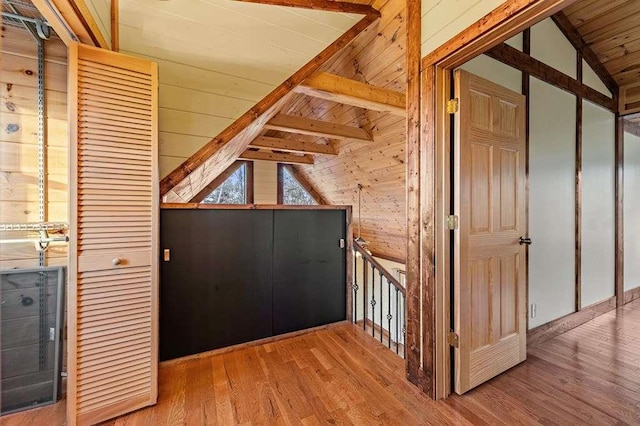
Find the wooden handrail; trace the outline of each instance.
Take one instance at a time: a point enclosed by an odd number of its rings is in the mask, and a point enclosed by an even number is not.
[[[391,284],[397,289],[398,289],[403,296],[406,292],[405,289],[398,280],[381,265],[371,254],[366,251],[367,250],[354,239],[353,244],[354,250],[361,254],[363,257],[365,259],[372,264],[375,268],[379,270],[388,281]]]

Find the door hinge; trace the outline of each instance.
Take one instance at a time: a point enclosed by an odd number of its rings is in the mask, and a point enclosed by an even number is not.
[[[449,114],[454,114],[458,112],[459,104],[458,99],[456,98],[454,99],[447,100],[446,105],[446,112]]]
[[[449,332],[447,337],[448,343],[451,346],[455,348],[458,348],[459,346],[459,338],[458,334],[452,331],[450,332]]]
[[[458,229],[459,224],[459,220],[457,215],[448,215],[446,221],[448,230],[454,230]]]

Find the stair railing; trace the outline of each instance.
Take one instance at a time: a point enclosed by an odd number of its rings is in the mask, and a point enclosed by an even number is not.
[[[353,320],[355,324],[360,326],[374,337],[404,358],[405,354],[406,314],[406,291],[404,286],[361,245],[355,240],[354,245],[353,301]]]

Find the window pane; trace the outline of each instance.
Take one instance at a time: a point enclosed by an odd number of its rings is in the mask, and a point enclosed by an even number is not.
[[[290,173],[286,168],[282,168],[283,176],[282,182],[283,188],[283,204],[294,205],[317,205],[317,202],[313,198],[300,184]]]
[[[246,165],[243,165],[237,170],[210,194],[201,203],[212,204],[246,204]]]

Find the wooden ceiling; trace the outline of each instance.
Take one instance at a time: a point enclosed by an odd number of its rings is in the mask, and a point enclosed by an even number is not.
[[[251,134],[231,139],[224,147],[238,151],[234,158],[248,160],[270,160],[290,164],[299,178],[313,187],[318,197],[330,204],[358,205],[357,188],[362,185],[362,234],[373,254],[404,262],[406,241],[405,222],[405,133],[406,109],[405,0],[357,0],[349,3],[355,7],[369,5],[380,12],[380,17],[315,72],[289,88],[289,92],[256,121],[244,129],[252,129]],[[195,155],[163,180],[161,188],[167,202],[197,202],[215,173],[204,176],[214,162],[219,169],[230,157],[213,142],[210,153]],[[358,218],[356,213],[354,219],[357,230]]]
[[[587,50],[593,52],[598,61],[620,89],[620,108],[622,114],[640,111],[640,0],[582,0],[576,2],[564,10],[562,14],[576,31],[587,46]],[[605,84],[609,85],[604,77],[599,73]]]
[[[340,99],[329,100],[316,97],[309,97],[305,91],[297,95],[281,110],[281,114],[296,116],[362,129],[370,135],[370,140],[326,138],[319,140],[314,137],[267,129],[262,133],[266,136],[319,144],[326,144],[334,149],[338,155],[317,155],[313,164],[299,164],[294,166],[329,204],[354,205],[354,230],[358,227],[357,205],[358,201],[357,185],[362,184],[362,238],[369,242],[368,248],[376,255],[404,261],[406,248],[405,213],[405,137],[406,121],[403,109],[375,108],[370,105],[363,107],[340,103]],[[383,89],[392,98],[400,95],[403,103],[406,86],[406,53],[405,0],[377,0],[371,5],[380,11],[382,16],[375,26],[371,27],[322,69],[325,72],[361,82],[374,88]],[[387,105],[394,103],[388,98]]]
[[[583,0],[577,2],[565,9],[564,13],[619,86],[640,81],[640,1],[634,0]]]

